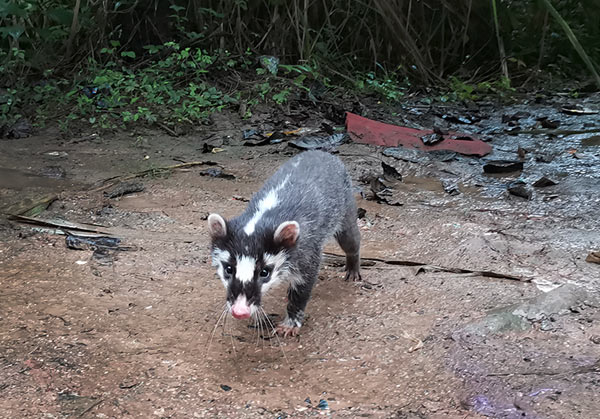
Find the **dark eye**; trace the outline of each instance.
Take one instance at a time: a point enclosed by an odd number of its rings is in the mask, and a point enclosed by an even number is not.
[[[225,272],[229,275],[231,275],[233,272],[233,267],[231,265],[227,264],[225,264],[224,267]]]
[[[262,269],[259,274],[260,278],[264,279],[269,277],[269,276],[271,272],[271,268],[267,267],[266,267]]]

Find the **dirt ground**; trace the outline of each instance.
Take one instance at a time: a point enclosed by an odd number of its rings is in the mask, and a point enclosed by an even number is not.
[[[125,249],[106,255],[66,248],[64,235],[2,218],[0,228],[0,417],[77,418],[305,417],[468,418],[484,417],[591,418],[600,410],[600,306],[598,298],[600,265],[584,261],[590,250],[600,250],[600,146],[584,135],[509,135],[488,129],[501,126],[500,115],[520,109],[493,109],[478,128],[493,140],[493,158],[516,158],[518,145],[528,150],[523,173],[488,177],[482,171],[483,159],[458,156],[450,161],[398,159],[383,156],[379,147],[346,143],[337,149],[355,180],[358,204],[367,214],[359,221],[362,237],[363,283],[346,283],[336,259],[326,258],[299,338],[268,339],[261,329],[230,317],[217,324],[224,305],[224,291],[211,266],[205,220],[210,211],[233,217],[245,207],[245,201],[282,162],[298,151],[283,143],[256,147],[241,146],[241,130],[250,124],[225,113],[214,118],[214,124],[179,139],[141,128],[132,133],[66,136],[49,130],[30,138],[0,142],[0,199],[4,213],[24,201],[58,193],[58,199],[38,217],[91,224],[121,239]],[[199,174],[210,166],[201,165],[136,179],[146,190],[118,198],[108,198],[98,182],[116,176],[183,162],[213,161],[236,179],[215,178]],[[381,172],[380,158],[397,168],[405,179],[394,188],[400,207],[369,201],[368,178]],[[530,201],[506,193],[506,183],[519,177],[528,184],[543,175],[553,178],[559,185],[534,189]],[[276,322],[285,313],[284,286],[267,296],[264,307]],[[561,115],[564,127],[600,128],[598,119]],[[523,281],[450,271],[445,267],[520,276]],[[535,115],[557,115],[555,104],[528,109]],[[445,192],[441,180],[457,182],[461,193],[453,196]],[[426,263],[427,267],[369,261],[368,258]],[[225,150],[219,153],[201,153],[206,141]],[[540,162],[540,154],[554,152],[554,162]],[[332,242],[327,251],[342,254]]]

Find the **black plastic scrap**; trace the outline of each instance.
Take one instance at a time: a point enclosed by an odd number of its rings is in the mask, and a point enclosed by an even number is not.
[[[531,199],[532,193],[531,189],[529,189],[523,181],[516,181],[509,184],[507,188],[508,192],[511,194],[528,200]]]
[[[112,199],[113,198],[121,197],[125,195],[144,191],[145,187],[142,183],[136,182],[122,182],[117,185],[110,191],[104,192],[104,195],[108,198]]]
[[[488,160],[483,167],[483,171],[486,173],[507,173],[519,171],[523,170],[523,161],[499,160]]]
[[[307,136],[299,138],[300,139],[290,141],[289,144],[294,147],[305,150],[314,150],[318,149],[331,150],[347,141],[347,136],[343,133],[338,133],[325,137],[311,136]]]

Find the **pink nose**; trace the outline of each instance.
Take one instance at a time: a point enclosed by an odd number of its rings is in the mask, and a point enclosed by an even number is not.
[[[231,308],[232,315],[237,319],[248,319],[251,315],[251,309],[247,302],[246,298],[242,295],[237,298],[235,302]]]
[[[237,308],[234,306],[231,311],[232,311],[232,315],[237,319],[245,319],[249,318],[251,313],[249,307]]]

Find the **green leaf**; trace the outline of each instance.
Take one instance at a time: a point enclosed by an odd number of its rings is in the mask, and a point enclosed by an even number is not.
[[[117,47],[121,46],[120,42],[117,40],[111,40],[110,42],[111,46],[116,47]]]
[[[5,18],[9,16],[14,16],[24,18],[26,18],[28,14],[26,9],[23,9],[16,4],[16,2],[12,1],[6,2],[2,1],[0,4],[0,17]]]
[[[47,16],[53,21],[65,26],[70,26],[72,22],[73,18],[73,11],[70,9],[58,8],[54,8],[56,9],[51,9],[46,12]]]
[[[0,27],[0,34],[3,39],[5,39],[9,36],[10,36],[16,40],[25,32],[25,27],[21,25],[13,25],[15,26]]]
[[[185,10],[185,7],[174,5],[170,5],[172,6],[168,7],[176,12],[180,12],[179,11]]]
[[[136,55],[134,51],[124,51],[120,53],[122,57],[136,58]]]

